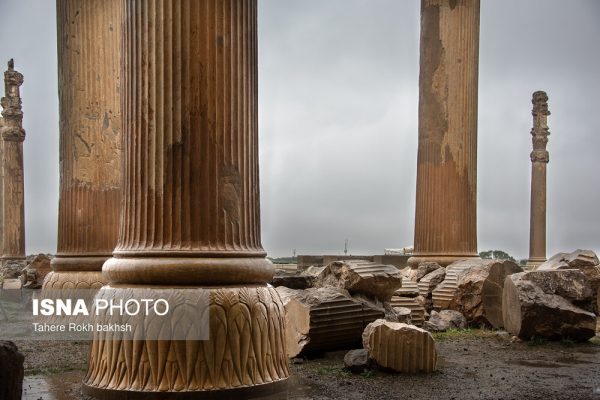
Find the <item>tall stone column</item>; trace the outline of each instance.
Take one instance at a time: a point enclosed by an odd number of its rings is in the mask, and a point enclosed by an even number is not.
[[[100,287],[106,282],[102,277],[101,271],[103,263],[110,257],[117,242],[120,211],[121,157],[120,60],[122,4],[120,0],[57,0],[60,133],[60,188],[57,255],[52,261],[53,272],[45,280],[44,288],[75,287],[79,288]]]
[[[546,93],[542,91],[537,91],[533,93],[532,102],[533,127],[531,131],[533,146],[533,150],[530,156],[532,164],[531,191],[530,232],[530,245],[529,258],[526,266],[531,269],[535,269],[546,260],[546,171],[549,160],[549,154],[546,148],[548,141],[548,135],[550,134],[547,123],[547,116],[551,114],[548,108],[548,97]]]
[[[422,261],[433,261],[445,266],[458,259],[477,257],[476,193],[478,68],[480,0],[421,0],[420,72],[419,87],[419,129],[414,256],[409,259],[409,264],[415,268]]]
[[[95,335],[85,384],[88,393],[127,396],[137,393],[173,392],[195,396],[202,392],[223,393],[233,399],[237,391],[279,388],[289,375],[284,336],[284,310],[277,292],[265,284],[272,278],[273,269],[261,245],[259,204],[257,94],[257,0],[131,0],[126,2],[124,14],[123,124],[124,128],[123,156],[124,170],[122,213],[118,245],[102,269],[110,283],[97,294],[117,300],[132,298],[131,288],[172,287],[174,298],[183,303],[187,288],[202,287],[210,292],[210,339],[206,341],[137,341],[125,347],[110,334]]]
[[[1,100],[3,122],[1,130],[2,144],[2,157],[1,161],[2,175],[2,247],[2,263],[14,260],[24,260],[26,256],[25,251],[24,200],[23,157],[23,142],[25,138],[25,131],[22,126],[23,113],[21,107],[20,86],[24,83],[23,75],[14,69],[14,63],[12,59],[8,62],[8,70],[4,72],[5,95]]]

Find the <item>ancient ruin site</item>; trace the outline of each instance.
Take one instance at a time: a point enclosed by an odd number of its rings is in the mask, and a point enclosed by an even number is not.
[[[600,400],[600,186],[595,94],[600,92],[600,2],[593,0],[318,0],[0,0],[0,56],[4,83],[0,99],[0,400],[285,399],[403,399]]]

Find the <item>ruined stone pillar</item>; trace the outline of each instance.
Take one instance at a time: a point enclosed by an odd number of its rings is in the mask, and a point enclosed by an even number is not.
[[[23,75],[15,70],[12,58],[8,63],[8,70],[4,72],[5,96],[1,99],[3,123],[1,128],[2,146],[2,157],[1,161],[2,175],[2,232],[2,263],[14,260],[24,260],[26,256],[25,251],[24,200],[23,157],[23,142],[25,138],[25,131],[22,126],[23,113],[21,106],[20,87],[23,83]]]
[[[131,0],[126,2],[124,14],[123,81],[124,96],[123,189],[122,214],[118,244],[111,259],[104,264],[103,271],[110,283],[97,294],[117,300],[131,298],[130,288],[165,286],[173,288],[173,297],[185,302],[185,288],[202,287],[210,291],[210,339],[206,341],[139,341],[123,347],[111,334],[95,335],[85,385],[89,393],[127,396],[133,392],[173,392],[190,395],[228,391],[225,398],[234,398],[236,391],[279,388],[289,375],[284,336],[284,310],[277,292],[265,284],[272,278],[273,268],[261,245],[259,204],[257,94],[257,0],[156,0]]]
[[[122,4],[120,0],[58,0],[57,5],[60,132],[60,188],[57,255],[52,261],[53,272],[46,279],[44,288],[75,287],[79,288],[100,287],[106,282],[102,277],[101,271],[103,263],[110,257],[117,241],[120,210],[121,156],[120,62]]]
[[[533,146],[533,150],[530,156],[532,164],[531,191],[530,232],[530,246],[529,257],[527,263],[527,268],[534,269],[546,260],[546,171],[549,160],[549,154],[546,148],[548,141],[549,130],[547,124],[547,116],[551,114],[548,108],[548,97],[546,93],[542,91],[537,91],[533,93],[532,102],[533,127],[531,131]]]
[[[458,259],[477,257],[476,195],[478,65],[480,0],[421,0],[420,74],[419,85],[419,129],[414,256],[409,259],[409,265],[415,267],[422,261],[433,261],[445,266]]]

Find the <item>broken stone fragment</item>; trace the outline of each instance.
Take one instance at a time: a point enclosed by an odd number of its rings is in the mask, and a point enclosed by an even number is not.
[[[275,274],[272,281],[272,286],[277,287],[282,286],[293,289],[306,289],[313,286],[317,276],[302,274],[298,272],[290,272],[286,271],[278,270]]]
[[[411,323],[417,326],[422,326],[425,319],[425,315],[426,311],[422,304],[418,302],[418,298],[411,297],[397,296],[393,296],[390,302],[393,308],[405,308],[410,310]]]
[[[365,294],[376,298],[382,301],[389,301],[395,291],[402,286],[402,277],[400,271],[394,266],[378,264],[370,262],[340,262],[336,261],[327,265],[315,283],[315,287],[333,287],[347,290],[352,294]]]
[[[579,288],[581,282],[575,282],[570,288],[564,278],[572,275],[566,270],[561,272],[566,275],[562,275],[557,271],[538,271],[533,272],[519,273],[507,276],[504,287],[503,300],[503,312],[504,326],[507,331],[527,341],[534,337],[541,337],[549,339],[558,339],[567,338],[579,341],[586,341],[595,335],[596,318],[594,314],[579,307],[558,293],[572,297],[578,297],[587,290]],[[540,274],[544,274],[543,278]]]
[[[434,340],[430,333],[413,325],[389,322],[382,319],[378,319],[367,326],[362,335],[364,349],[368,350],[368,357],[380,367],[398,372],[412,373],[421,372],[431,372],[435,370],[437,361],[437,353]]]
[[[419,282],[427,275],[436,270],[442,268],[440,265],[434,262],[423,262],[418,265],[416,273],[416,281]]]
[[[513,262],[508,260],[488,259],[477,259],[460,261],[451,265],[456,266],[456,288],[447,308],[462,313],[466,319],[468,324],[483,325],[493,325],[489,317],[497,323],[497,319],[501,312],[502,303],[501,298],[505,275],[506,276],[523,270]]]
[[[444,332],[450,329],[464,329],[468,326],[465,318],[460,312],[452,310],[443,310],[439,312],[433,311],[432,310],[430,319],[424,323],[423,328],[429,331],[434,332]]]
[[[328,287],[324,288],[311,288],[304,290],[295,290],[283,287],[276,288],[284,305],[286,313],[286,340],[288,356],[293,357],[304,354],[343,349],[351,349],[359,344],[365,326],[376,319],[385,317],[384,309],[376,308],[371,304],[351,297],[347,291],[340,289]]]
[[[406,297],[415,297],[419,296],[419,290],[418,283],[403,276],[402,281],[402,287],[396,290],[395,295]]]
[[[38,254],[22,271],[21,275],[22,287],[30,289],[37,289],[41,288],[45,278],[52,270],[50,257],[44,254]]]
[[[358,349],[354,350],[350,350],[344,357],[344,367],[353,373],[361,373],[365,371],[369,366],[369,362],[368,351],[365,349]]]
[[[418,286],[419,290],[419,294],[425,298],[431,298],[432,293],[435,288],[444,280],[446,273],[446,269],[440,267],[427,274],[420,279]]]
[[[583,272],[590,283],[595,296],[598,296],[600,292],[600,262],[596,254],[590,250],[583,250],[579,249],[569,253],[558,253],[542,264],[535,270],[539,271],[569,269],[577,269]],[[600,308],[595,303],[592,308],[596,314],[600,314]]]

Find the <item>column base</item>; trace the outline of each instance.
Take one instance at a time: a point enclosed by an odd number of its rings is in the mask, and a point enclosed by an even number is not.
[[[107,281],[129,284],[170,285],[226,285],[259,284],[271,281],[274,271],[272,263],[263,256],[259,257],[144,257],[137,258],[117,256],[110,259],[105,263],[102,269]]]
[[[196,321],[190,321],[188,316],[181,319],[181,324],[201,323],[201,316],[208,312],[209,324],[208,340],[149,340],[140,339],[148,326],[168,326],[155,316],[142,318],[140,325],[133,329],[135,340],[124,340],[122,334],[109,332],[95,333],[90,352],[87,375],[84,381],[85,391],[100,399],[229,398],[238,393],[248,397],[255,391],[257,396],[282,390],[282,386],[289,376],[288,360],[285,345],[285,311],[278,294],[272,287],[263,284],[251,286],[202,287],[209,291],[208,308],[197,312]],[[106,286],[99,290],[97,297],[114,301],[135,299],[139,292],[131,290],[153,288],[147,285],[118,285]],[[182,289],[197,288],[193,286],[166,287],[156,286],[169,292],[169,301],[184,307],[193,302]]]
[[[169,400],[173,399],[182,400],[194,400],[198,399],[217,400],[246,399],[275,400],[280,400],[287,399],[288,383],[288,379],[276,382],[240,388],[204,391],[176,392],[155,392],[129,391],[105,389],[99,389],[88,385],[84,383],[82,387],[83,393],[96,399],[101,400]]]
[[[545,258],[529,258],[527,261],[525,268],[526,270],[533,271],[537,269],[541,264],[547,261],[547,259]]]
[[[54,271],[102,271],[102,265],[112,256],[111,254],[101,255],[79,256],[69,256],[58,254],[51,260],[51,266]]]
[[[438,255],[434,254],[417,254],[408,259],[407,263],[412,269],[417,268],[420,263],[425,262],[434,262],[439,264],[440,266],[445,267],[451,264],[456,261],[468,259],[480,259],[479,254],[470,254],[456,255],[442,254]]]

